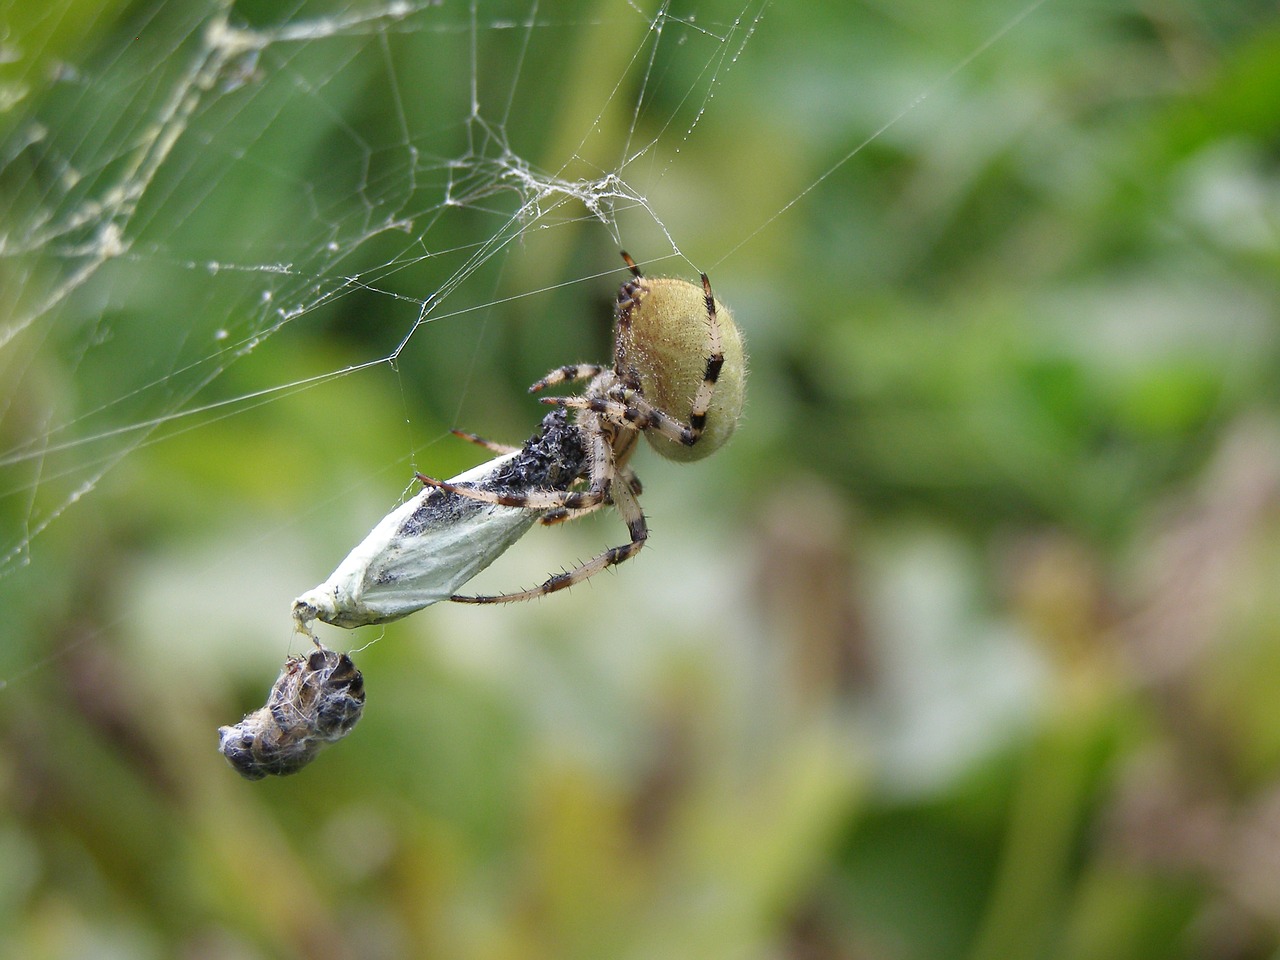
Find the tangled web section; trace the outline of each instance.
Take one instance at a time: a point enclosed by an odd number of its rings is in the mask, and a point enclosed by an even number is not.
[[[461,3],[422,0],[381,4],[300,4],[286,21],[254,23],[229,5],[151,4],[124,24],[96,24],[75,50],[52,37],[17,42],[3,52],[20,72],[0,89],[10,122],[0,130],[0,307],[0,579],[30,566],[39,541],[131,455],[178,435],[372,367],[399,365],[426,325],[448,320],[471,329],[491,308],[593,277],[573,256],[584,230],[604,231],[616,247],[627,233],[658,257],[680,254],[653,198],[759,25],[765,3],[550,6],[536,1]],[[350,339],[350,353],[322,367],[266,366],[263,344],[300,341],[360,324],[378,324],[378,335]],[[525,263],[554,263],[558,270],[532,273]]]

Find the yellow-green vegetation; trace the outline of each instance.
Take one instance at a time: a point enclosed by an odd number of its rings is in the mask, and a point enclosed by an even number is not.
[[[0,44],[0,960],[94,957],[499,960],[1260,960],[1280,953],[1280,396],[1280,17],[1273,2],[1072,3],[1061,0],[894,3],[610,0],[369,0],[56,0],[6,6]],[[547,411],[525,389],[552,368],[607,359],[622,247],[653,277],[709,278],[752,354],[746,400],[731,441],[692,465],[635,452],[652,537],[636,559],[562,594],[506,607],[435,606],[389,626],[320,633],[359,666],[368,696],[359,726],[295,776],[247,782],[218,754],[218,728],[261,706],[287,655],[308,652],[291,627],[290,602],[327,574],[423,474],[450,478],[491,455],[448,435],[452,426],[518,444]],[[614,510],[528,534],[467,591],[523,587],[627,538]]]

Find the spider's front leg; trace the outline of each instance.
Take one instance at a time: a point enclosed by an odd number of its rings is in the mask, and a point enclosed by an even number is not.
[[[541,510],[557,510],[562,508],[574,511],[593,508],[605,502],[609,495],[609,479],[614,461],[607,440],[602,432],[596,431],[590,437],[591,486],[588,490],[566,491],[545,489],[507,490],[489,490],[442,481],[417,472],[416,477],[423,485],[440,489],[453,494],[482,502],[520,509]]]
[[[566,365],[551,371],[548,375],[537,381],[528,388],[528,392],[535,393],[555,384],[593,378],[602,373],[605,368],[597,364],[578,364],[576,365]]]
[[[503,454],[517,453],[522,447],[494,442],[473,433],[452,428],[449,432],[454,436],[496,453]]]
[[[608,495],[607,489],[601,490],[590,489],[581,491],[535,490],[523,492],[502,492],[485,490],[440,480],[418,473],[415,478],[424,485],[436,488],[471,499],[492,504],[521,509],[548,510],[564,509],[575,511],[597,507],[605,501]]]

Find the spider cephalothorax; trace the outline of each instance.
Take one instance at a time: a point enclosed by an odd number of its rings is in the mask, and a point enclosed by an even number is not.
[[[576,491],[520,490],[502,493],[457,486],[419,475],[423,483],[496,504],[549,511],[541,520],[545,525],[571,519],[611,502],[628,526],[630,542],[610,549],[574,569],[555,576],[533,589],[498,596],[452,597],[459,602],[490,603],[524,600],[566,588],[637,554],[649,536],[637,498],[641,486],[627,464],[642,433],[660,455],[680,462],[701,459],[725,444],[737,425],[744,399],[745,359],[741,336],[728,310],[713,297],[708,277],[703,273],[700,286],[680,279],[645,277],[625,251],[622,255],[633,276],[620,287],[617,302],[612,366],[582,364],[560,367],[530,386],[530,393],[574,380],[589,380],[582,396],[544,397],[542,402],[576,409],[588,456],[582,475],[589,485]]]

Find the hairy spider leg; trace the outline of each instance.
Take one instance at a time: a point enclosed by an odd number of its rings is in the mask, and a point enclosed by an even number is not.
[[[517,453],[522,447],[514,446],[491,441],[476,434],[452,428],[449,432],[454,436],[494,452],[501,454]]]
[[[541,398],[540,403],[592,411],[614,422],[622,422],[632,429],[639,431],[651,429],[686,446],[693,446],[701,436],[702,428],[683,423],[649,403],[644,397],[629,388],[624,388],[625,400],[590,396]],[[705,413],[701,419],[705,425]]]
[[[537,587],[515,593],[490,596],[454,596],[449,598],[457,602],[483,604],[519,602],[562,590],[586,579],[603,569],[624,562],[640,550],[648,536],[647,524],[630,482],[614,484],[613,478],[627,476],[625,462],[633,450],[639,433],[607,422],[598,422],[587,432],[591,442],[590,461],[591,465],[590,488],[581,492],[535,491],[524,494],[496,494],[421,478],[426,482],[465,496],[509,506],[525,506],[554,509],[560,506],[575,514],[611,501],[626,523],[631,538],[628,544],[612,547],[591,560],[573,569],[552,577]]]
[[[611,547],[591,560],[569,571],[553,576],[537,587],[515,593],[490,596],[451,596],[451,600],[462,603],[481,604],[509,603],[529,600],[568,588],[587,579],[608,567],[617,565],[636,555],[644,545],[648,537],[648,530],[644,515],[628,484],[624,483],[616,486],[613,496],[613,502],[626,523],[631,539],[627,544]]]
[[[701,436],[706,424],[706,416],[711,404],[724,361],[723,347],[720,328],[709,278],[706,273],[702,273],[701,277],[709,328],[709,350],[702,381],[694,398],[690,412],[689,424],[695,434],[691,440],[681,441],[691,445]]]
[[[605,501],[600,503],[574,510],[564,507],[556,508],[547,512],[539,521],[542,525],[549,526],[568,521],[575,520],[594,512],[606,505],[613,505],[612,497],[606,497]],[[637,496],[643,493],[642,483],[629,467],[624,467],[619,472],[619,476],[623,478],[631,488],[632,492]]]
[[[590,439],[591,485],[588,490],[564,491],[542,489],[520,492],[486,490],[439,480],[417,472],[416,477],[423,484],[478,501],[520,509],[549,510],[564,508],[574,511],[603,504],[609,497],[609,482],[614,461],[614,452],[605,431],[591,431],[588,435]]]
[[[577,364],[563,366],[552,371],[547,375],[530,386],[527,392],[534,393],[554,384],[594,378],[604,371],[605,367],[597,364]]]
[[[490,491],[440,480],[418,473],[415,478],[424,485],[436,488],[477,501],[519,509],[544,510],[566,509],[572,511],[597,507],[607,500],[607,493],[590,489],[581,491],[535,490],[521,493]]]

